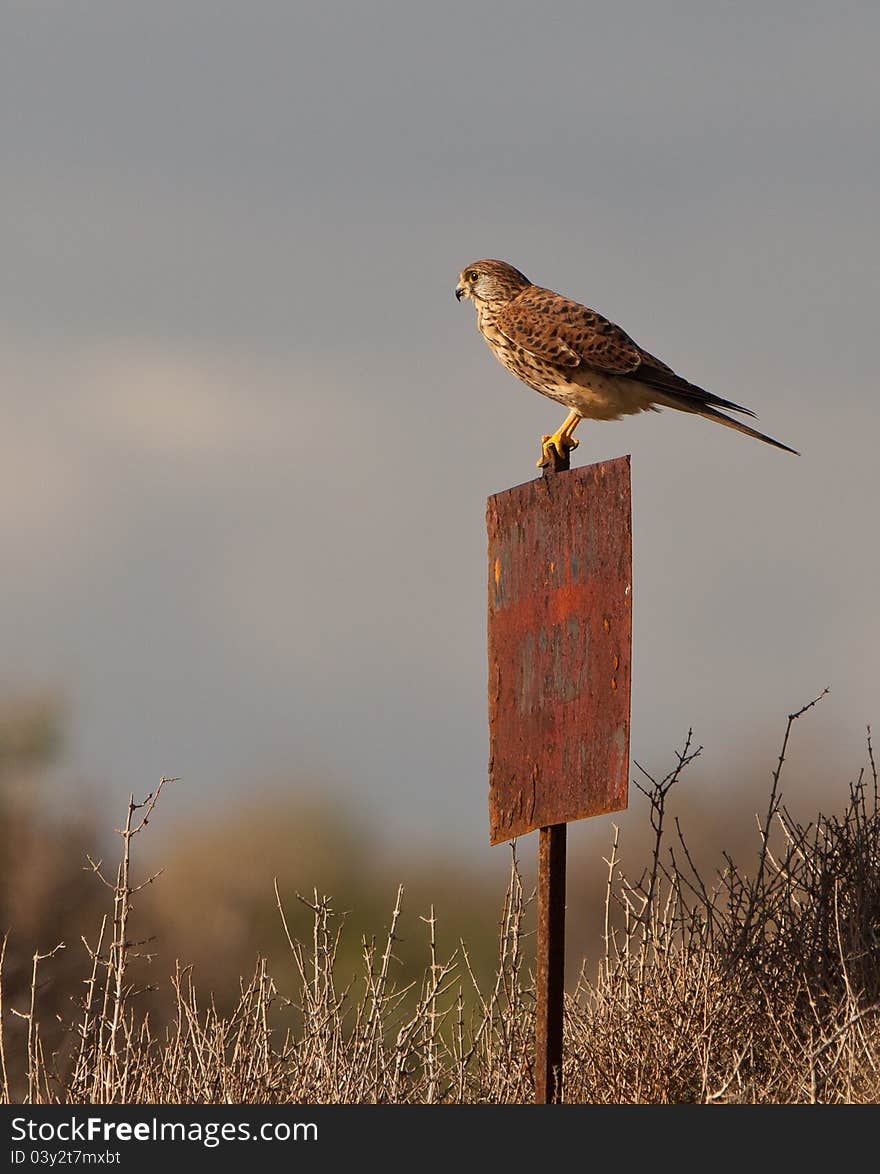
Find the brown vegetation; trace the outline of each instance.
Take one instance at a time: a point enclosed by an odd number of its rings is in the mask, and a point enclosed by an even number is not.
[[[116,873],[91,865],[108,887],[108,912],[85,945],[87,966],[67,992],[82,991],[61,1015],[65,1034],[50,1049],[52,1023],[45,1018],[43,980],[59,963],[60,944],[34,954],[26,987],[0,1000],[3,1101],[83,1103],[375,1103],[517,1103],[532,1099],[531,899],[526,895],[514,855],[502,916],[494,978],[487,982],[474,971],[465,942],[443,957],[433,908],[423,918],[425,956],[419,977],[401,984],[395,966],[403,890],[382,939],[362,938],[358,976],[338,962],[348,924],[320,894],[292,899],[276,890],[276,914],[285,934],[292,968],[276,981],[262,958],[229,1012],[201,997],[190,969],[177,967],[168,988],[147,1000],[140,988],[145,950],[132,923],[132,898],[151,878],[133,876],[132,848],[158,801],[161,787],[141,804],[130,802]],[[660,781],[644,776],[654,842],[649,865],[637,881],[622,872],[617,834],[609,852],[603,956],[594,975],[583,971],[566,1004],[564,1099],[589,1103],[876,1102],[880,1093],[880,823],[877,773],[869,734],[868,769],[852,782],[844,812],[803,825],[783,804],[781,780],[789,733],[803,710],[789,719],[765,814],[759,822],[756,865],[748,872],[729,858],[710,884],[701,874],[677,820],[669,827],[667,796],[697,752],[685,746],[672,773]],[[292,930],[291,903],[309,912],[309,935]]]

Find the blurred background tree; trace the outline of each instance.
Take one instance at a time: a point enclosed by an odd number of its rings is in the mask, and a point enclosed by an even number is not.
[[[5,1026],[13,1049],[25,1037],[26,1021],[10,1014],[10,1009],[27,1010],[34,952],[47,952],[63,940],[69,948],[58,954],[41,979],[40,998],[47,1024],[69,1010],[70,992],[77,989],[75,979],[83,971],[83,957],[77,949],[80,934],[92,934],[103,895],[83,869],[86,849],[94,850],[94,819],[85,801],[71,806],[53,803],[50,776],[61,754],[66,711],[63,696],[52,690],[0,695],[0,932],[9,933],[4,971]],[[50,1032],[48,1043],[60,1044],[60,1031]]]

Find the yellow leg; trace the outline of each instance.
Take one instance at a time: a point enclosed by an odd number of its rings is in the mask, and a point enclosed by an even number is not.
[[[551,435],[542,435],[542,452],[537,464],[538,469],[544,467],[551,463],[552,458],[550,450],[555,448],[560,457],[564,458],[572,450],[578,446],[579,442],[574,438],[573,434],[582,417],[576,412],[572,410],[557,431]]]

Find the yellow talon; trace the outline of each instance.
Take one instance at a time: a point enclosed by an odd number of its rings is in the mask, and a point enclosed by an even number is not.
[[[573,437],[573,432],[582,418],[573,410],[555,433],[542,436],[542,452],[537,464],[538,468],[546,467],[553,463],[553,449],[561,460],[565,460],[569,452],[578,447],[579,441]]]
[[[552,450],[554,449],[560,458],[564,459],[571,450],[578,447],[579,441],[573,438],[567,437],[559,433],[542,436],[542,452],[537,464],[538,468],[547,467],[553,460]]]

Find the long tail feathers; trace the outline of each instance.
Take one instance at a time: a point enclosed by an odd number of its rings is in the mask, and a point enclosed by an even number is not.
[[[695,403],[693,399],[679,398],[672,393],[666,392],[662,398],[658,397],[657,402],[673,408],[702,416],[707,419],[717,422],[777,448],[795,455],[801,455],[796,450],[762,433],[706,404]],[[746,411],[748,409],[736,409]]]

